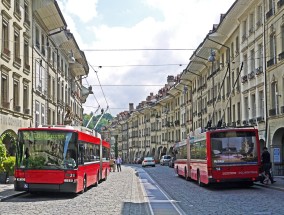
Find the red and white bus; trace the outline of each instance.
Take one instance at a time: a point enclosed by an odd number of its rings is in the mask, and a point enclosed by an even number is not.
[[[230,182],[242,182],[247,185],[252,186],[253,182],[258,180],[259,176],[260,158],[260,145],[259,141],[258,130],[254,128],[245,127],[243,128],[230,128],[212,129],[204,131],[197,129],[189,135],[187,140],[176,144],[173,151],[176,153],[175,170],[178,175],[189,179],[196,180],[200,186],[207,185],[211,183]]]
[[[16,191],[27,191],[31,193],[44,191],[51,192],[83,193],[87,190],[89,186],[97,186],[101,180],[106,180],[110,169],[109,163],[110,155],[110,144],[104,141],[93,131],[84,127],[63,126],[40,126],[36,128],[22,128],[18,130],[18,135],[14,186]]]

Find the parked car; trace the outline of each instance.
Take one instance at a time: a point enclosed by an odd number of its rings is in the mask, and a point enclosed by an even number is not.
[[[155,167],[155,161],[153,157],[145,157],[142,162],[142,167],[150,166]]]
[[[169,165],[170,168],[174,168],[174,163],[176,159],[175,157],[171,157],[171,158],[168,165]]]
[[[171,158],[171,156],[169,155],[163,155],[160,160],[160,164],[163,165],[168,165]]]
[[[141,164],[143,160],[143,158],[136,158],[134,162],[136,164]]]

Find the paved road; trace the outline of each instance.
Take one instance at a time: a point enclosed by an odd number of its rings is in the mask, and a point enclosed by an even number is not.
[[[231,215],[238,214],[245,215],[249,214],[258,215],[262,214],[263,215],[271,214],[280,215],[284,215],[284,208],[283,203],[284,199],[284,195],[283,191],[272,189],[268,189],[265,187],[253,185],[253,187],[247,188],[231,184],[225,186],[203,187],[199,187],[196,182],[191,181],[187,181],[183,178],[177,176],[172,168],[165,166],[156,165],[156,168],[144,168],[153,180],[157,182],[161,189],[166,192],[168,196],[172,201],[177,203],[180,208],[188,215],[207,215],[211,214],[218,215]]]
[[[228,186],[204,188],[198,186],[196,182],[187,181],[180,177],[176,176],[173,169],[166,166],[155,165],[157,167],[141,168],[141,165],[134,165],[130,166],[122,166],[122,172],[111,173],[106,182],[100,183],[98,187],[94,187],[90,189],[86,193],[78,195],[61,194],[35,195],[27,194],[6,200],[0,203],[0,215],[9,214],[25,215],[44,214],[78,214],[83,215],[87,214],[94,215],[149,215],[184,215],[215,214],[219,215],[226,214],[244,214],[263,215],[271,214],[284,215],[283,199],[284,200],[283,190],[277,189],[269,189],[276,185],[263,187],[259,186],[254,186],[250,188],[245,188],[237,186]],[[276,184],[281,185],[279,179]]]
[[[96,215],[137,215],[146,215],[150,213],[147,201],[144,196],[144,192],[141,188],[140,182],[137,176],[135,168],[122,166],[122,172],[115,172],[110,174],[107,180],[99,184],[98,187],[94,187],[83,194],[76,195],[62,194],[34,195],[28,194],[6,200],[6,201],[0,203],[0,215],[28,215],[47,214],[51,215],[56,214],[56,215],[60,214],[65,215],[65,214]]]

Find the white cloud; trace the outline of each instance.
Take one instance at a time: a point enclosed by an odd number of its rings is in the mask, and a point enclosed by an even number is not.
[[[123,27],[123,23],[118,27],[112,27],[102,23],[92,25],[90,21],[97,16],[96,5],[99,1],[88,0],[84,0],[84,5],[77,0],[67,0],[62,6],[64,12],[64,16],[81,49],[131,49],[135,48],[144,49],[150,48],[163,49],[193,49],[197,48],[214,24],[218,24],[221,13],[226,13],[235,0],[177,0],[173,2],[172,0],[149,0],[143,2],[150,7],[157,9],[163,13],[164,19],[156,20],[154,16],[145,18],[131,27]],[[164,85],[168,75],[176,75],[182,72],[185,67],[173,66],[147,67],[137,66],[128,67],[124,66],[118,67],[111,67],[109,66],[131,65],[187,64],[193,51],[90,51],[84,50],[89,62],[98,72],[99,80],[102,85],[110,84],[117,85],[131,84],[158,85]],[[95,96],[102,108],[106,106],[106,100],[111,109],[111,113],[115,115],[124,109],[115,109],[122,108],[128,109],[128,104],[133,102],[135,106],[148,96],[150,92],[156,94],[161,87],[126,87],[121,86],[111,87],[102,86],[106,99],[99,87],[94,87]],[[87,98],[85,112],[95,111],[95,108],[86,106],[92,106],[96,107],[97,103],[92,95]],[[92,85],[98,85],[99,83],[95,72],[90,68],[88,83]],[[79,31],[78,26],[82,25],[87,22],[89,23],[84,28],[88,31],[89,41],[82,39],[84,35]],[[96,66],[103,66],[101,69]]]
[[[76,16],[76,20],[77,19],[79,18],[83,23],[85,23],[91,20],[97,16],[96,6],[98,1],[99,0],[82,0],[84,1],[76,0],[63,0],[63,2],[59,2],[59,4],[62,6],[60,7],[63,11],[64,9],[65,14],[72,14]]]

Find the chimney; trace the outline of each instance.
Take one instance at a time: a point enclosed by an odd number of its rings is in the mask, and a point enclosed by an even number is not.
[[[129,112],[132,112],[134,109],[134,104],[133,103],[129,103]]]
[[[174,76],[170,75],[167,77],[167,83],[169,86],[173,86],[175,83]]]

